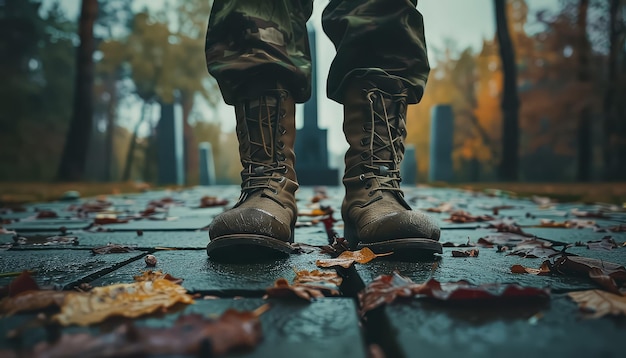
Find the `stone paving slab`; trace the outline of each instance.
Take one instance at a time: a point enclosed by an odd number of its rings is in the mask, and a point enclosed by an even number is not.
[[[590,320],[582,319],[575,304],[563,295],[558,295],[550,301],[549,307],[528,305],[512,307],[459,307],[430,302],[412,301],[395,303],[384,308],[389,324],[388,329],[396,333],[397,345],[396,352],[405,357],[601,357],[623,357],[623,339],[626,328],[626,321],[613,319]]]
[[[6,229],[21,232],[32,232],[55,231],[59,231],[63,228],[70,230],[79,230],[88,228],[92,224],[92,220],[62,219],[38,219],[34,220],[23,220],[9,224],[3,226]]]
[[[334,298],[320,300],[310,303],[295,301],[285,301],[254,299],[237,299],[200,300],[180,311],[175,313],[134,320],[136,326],[170,327],[180,315],[199,314],[210,317],[219,315],[229,308],[241,310],[253,310],[268,302],[272,307],[260,317],[263,335],[263,341],[252,351],[227,355],[225,357],[255,358],[260,357],[348,357],[366,357],[364,340],[360,331],[357,309],[353,300],[349,299]],[[0,320],[0,332],[6,332],[35,317],[31,314]],[[46,332],[42,328],[31,330],[21,343],[26,347],[31,347],[38,342],[46,339]],[[63,331],[72,333],[87,332],[95,334],[100,330],[96,327],[88,328],[72,327]],[[0,338],[0,348],[13,348],[5,339],[4,334]],[[108,330],[112,329],[111,324],[101,324]]]
[[[0,251],[0,272],[19,272],[24,270],[37,271],[33,277],[40,286],[48,286],[63,287],[90,276],[114,268],[144,254],[140,252],[104,255],[93,255],[89,250],[52,250],[28,250],[18,251],[14,250]],[[8,277],[0,278],[0,286],[6,286],[12,279]]]
[[[546,258],[522,258],[514,255],[508,256],[504,253],[498,253],[495,248],[479,248],[479,257],[452,257],[453,248],[444,248],[442,257],[436,257],[429,261],[411,262],[405,262],[379,259],[364,265],[357,265],[356,270],[366,285],[380,275],[387,275],[392,273],[396,270],[418,283],[422,283],[430,278],[434,278],[442,282],[466,280],[474,284],[505,283],[516,283],[522,285],[541,288],[549,287],[557,291],[565,291],[597,288],[589,279],[556,275],[541,276],[526,274],[515,274],[510,271],[511,266],[518,264],[528,267],[538,268]]]
[[[135,247],[150,248],[159,247],[204,249],[208,243],[209,239],[208,232],[203,230],[196,231],[148,231],[142,232],[140,236],[136,231],[114,232],[78,232],[72,235],[77,237],[79,242],[79,247],[93,247],[102,246],[110,243]]]
[[[261,295],[265,289],[273,286],[276,279],[285,278],[291,282],[295,276],[295,271],[306,270],[316,270],[315,261],[320,258],[325,257],[317,253],[299,254],[292,255],[287,259],[278,259],[261,263],[247,264],[231,264],[219,263],[209,260],[205,250],[176,250],[174,251],[158,251],[154,253],[158,261],[156,269],[184,279],[183,286],[192,292],[209,292],[215,294],[222,292],[232,295],[248,294]],[[137,260],[92,282],[93,287],[119,283],[133,282],[133,276],[140,274],[142,270],[152,269],[145,266],[144,260]]]

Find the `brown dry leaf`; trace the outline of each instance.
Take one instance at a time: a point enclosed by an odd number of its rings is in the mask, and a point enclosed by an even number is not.
[[[449,219],[445,220],[456,223],[462,223],[483,222],[488,221],[495,220],[495,218],[489,215],[481,215],[475,216],[465,211],[460,210],[452,212]]]
[[[620,224],[620,225],[608,227],[607,229],[612,232],[626,232],[626,224]]]
[[[546,275],[550,274],[551,270],[550,269],[549,263],[548,261],[544,261],[541,266],[537,269],[533,268],[525,267],[521,265],[514,265],[510,268],[512,273],[525,274],[525,273],[537,275]]]
[[[567,274],[583,276],[589,276],[590,271],[595,268],[601,270],[603,274],[609,276],[620,283],[626,283],[626,268],[622,265],[617,264],[606,261],[577,256],[561,256],[554,261],[553,270],[562,274]]]
[[[39,288],[36,282],[32,277],[32,272],[30,271],[24,270],[15,277],[8,285],[4,287],[0,287],[0,298],[7,297],[5,296],[11,297],[15,296],[23,292],[30,291],[38,290]]]
[[[20,312],[33,311],[55,306],[61,306],[66,296],[72,292],[66,291],[41,290],[39,291],[29,291],[21,293],[13,297],[6,298],[0,301],[0,312],[4,315],[9,316]]]
[[[611,277],[603,272],[601,269],[594,267],[589,272],[589,277],[595,282],[602,287],[608,291],[616,294],[621,295],[619,288],[615,280]]]
[[[39,210],[36,216],[37,219],[57,218],[59,217],[57,213],[55,211],[49,210],[41,210],[40,212]]]
[[[412,297],[421,292],[424,288],[424,284],[418,284],[396,271],[391,275],[380,275],[367,285],[363,291],[359,292],[358,296],[361,308],[361,313],[363,314],[380,306],[394,301],[399,297]]]
[[[318,283],[323,282],[332,284],[336,286],[340,286],[343,279],[335,272],[323,272],[319,270],[307,271],[308,270],[296,271],[296,276],[294,279],[294,284],[311,283]]]
[[[621,315],[626,315],[626,296],[622,296],[600,290],[587,290],[587,291],[568,292],[568,296],[578,303],[580,309],[590,313],[589,318],[599,318],[608,315],[620,316]]]
[[[143,281],[130,284],[119,284],[101,287],[97,287],[86,293],[73,292],[67,295],[60,312],[52,318],[64,326],[75,324],[83,326],[100,322],[112,316],[122,316],[132,318],[171,307],[177,303],[190,304],[194,302],[192,298],[183,287],[165,279],[157,279],[153,281]]]
[[[224,199],[220,199],[216,197],[212,196],[203,196],[200,201],[200,208],[207,208],[219,206],[224,206],[228,204],[228,200]]]
[[[298,211],[298,216],[309,216],[313,217],[318,216],[323,216],[329,214],[325,210],[315,208],[317,209],[308,210],[304,210]]]
[[[547,228],[573,228],[578,229],[591,228],[596,229],[598,226],[595,221],[587,220],[579,220],[575,219],[571,220],[567,220],[563,222],[559,222],[552,220],[545,219],[541,219],[538,227]]]
[[[555,256],[561,253],[560,252],[550,247],[543,247],[537,246],[535,247],[528,247],[514,248],[511,252],[506,255],[509,256],[514,256],[512,255],[519,256],[525,258],[547,258]]]
[[[499,232],[506,232],[515,234],[526,237],[535,237],[534,235],[524,232],[520,227],[513,223],[510,223],[501,222],[497,223],[493,223],[489,224],[488,228],[493,228],[497,230]]]
[[[96,247],[91,249],[92,253],[95,254],[103,254],[122,253],[126,253],[134,251],[134,249],[130,247],[124,245],[112,244],[107,244],[106,246]]]
[[[479,253],[479,250],[477,249],[473,249],[469,250],[462,250],[464,251],[454,250],[452,252],[452,257],[477,257]]]
[[[309,301],[319,298],[323,298],[327,295],[339,295],[338,291],[325,286],[308,284],[296,284],[290,285],[288,281],[284,278],[280,278],[275,281],[275,283],[273,287],[266,289],[267,297],[274,298],[290,298],[297,297]]]
[[[438,206],[433,208],[428,208],[424,210],[428,212],[441,213],[445,213],[450,212],[454,210],[454,206],[450,203],[443,203]]]
[[[99,225],[117,224],[128,223],[129,219],[122,219],[117,216],[118,215],[112,214],[97,214],[95,218],[94,219],[94,224]]]
[[[267,304],[252,312],[242,312],[231,309],[227,310],[217,319],[206,318],[197,314],[182,316],[178,318],[172,327],[163,328],[137,327],[130,323],[121,326],[109,333],[93,336],[87,333],[65,334],[55,343],[42,342],[35,346],[33,354],[26,354],[33,357],[104,356],[110,357],[125,356],[151,356],[155,355],[180,356],[220,356],[233,351],[238,352],[254,348],[262,340],[262,333],[261,324],[258,318],[262,309],[267,309]]]
[[[168,280],[174,283],[178,284],[182,283],[185,279],[174,277],[168,273],[164,273],[159,270],[157,271],[149,270],[147,271],[143,271],[141,275],[133,276],[134,281],[136,282],[153,281],[159,279],[163,279]]]
[[[319,267],[328,268],[338,266],[345,268],[349,268],[354,262],[364,264],[378,257],[386,256],[394,254],[392,252],[380,254],[376,254],[370,249],[367,247],[357,251],[345,251],[340,254],[337,258],[331,259],[325,259],[317,260],[315,264]]]
[[[576,208],[575,208],[571,210],[571,212],[575,217],[593,218],[610,219],[610,216],[606,215],[603,211],[581,211]]]

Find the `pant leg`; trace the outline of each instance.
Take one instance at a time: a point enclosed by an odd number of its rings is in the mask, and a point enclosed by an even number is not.
[[[296,102],[305,102],[310,96],[311,61],[306,24],[312,12],[312,0],[215,0],[210,17],[207,31],[205,51],[208,72],[216,78],[225,101],[232,105],[241,97],[257,96],[257,92],[270,88],[274,88],[277,81],[290,91]]]
[[[417,103],[421,99],[430,69],[427,57],[422,14],[416,9],[417,0],[331,0],[323,12],[322,22],[324,30],[335,46],[337,53],[330,69],[327,85],[328,97],[342,104],[345,81],[352,76],[362,76],[372,74],[380,74],[397,78],[403,81],[409,90],[408,104]]]

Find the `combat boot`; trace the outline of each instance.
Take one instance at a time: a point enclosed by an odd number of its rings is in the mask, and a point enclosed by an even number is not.
[[[345,157],[346,168],[343,182],[346,192],[342,207],[342,215],[345,227],[344,235],[354,249],[368,247],[377,253],[390,252],[411,257],[443,252],[439,242],[440,230],[436,223],[428,216],[418,211],[413,211],[404,198],[404,194],[400,187],[401,178],[400,165],[404,155],[406,132],[407,90],[399,80],[381,76],[371,76],[367,78],[356,78],[346,84],[346,90],[344,100],[344,133],[350,146]]]
[[[294,168],[295,112],[295,102],[287,90],[279,89],[264,91],[260,97],[245,99],[235,105],[237,124],[236,128],[241,162],[243,169],[241,173],[242,182],[240,199],[232,208],[215,217],[209,228],[210,242],[207,247],[207,254],[213,258],[227,259],[249,255],[261,258],[272,256],[287,256],[292,250],[297,209],[294,193],[299,188]]]

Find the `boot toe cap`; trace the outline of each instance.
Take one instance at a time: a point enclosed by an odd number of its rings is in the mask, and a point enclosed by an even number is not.
[[[209,228],[209,235],[211,239],[217,238],[224,235],[242,234],[261,235],[287,242],[292,241],[292,232],[290,223],[285,222],[269,212],[259,208],[234,208],[215,217]]]
[[[425,238],[438,241],[440,236],[440,230],[437,224],[429,216],[417,211],[403,211],[401,212],[396,212],[384,215],[362,226],[359,231],[359,237],[361,242],[372,242],[390,240],[405,238]]]

